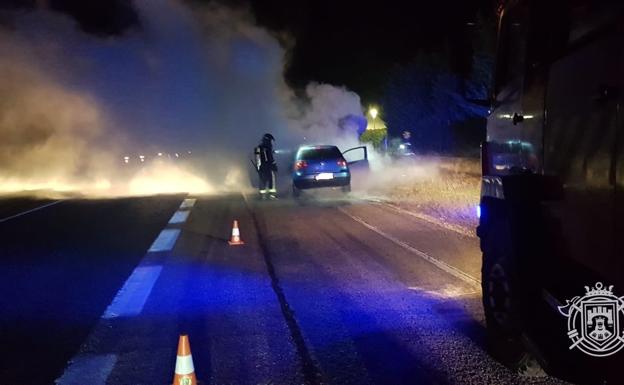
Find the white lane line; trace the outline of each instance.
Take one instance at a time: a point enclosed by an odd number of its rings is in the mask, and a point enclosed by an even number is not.
[[[408,286],[407,288],[410,290],[436,297],[451,298],[455,298],[463,296],[471,296],[480,293],[479,291],[475,290],[471,290],[467,291],[457,287],[450,285],[435,290],[427,290],[420,287],[414,286]]]
[[[116,354],[107,354],[105,355],[81,355],[72,360],[69,366],[60,378],[54,382],[59,385],[83,385],[87,383],[90,385],[105,385],[110,374],[117,360]]]
[[[159,235],[153,243],[148,251],[149,252],[153,252],[168,251],[172,250],[178,237],[180,233],[180,229],[163,229]]]
[[[425,253],[402,241],[395,237],[366,222],[362,219],[349,213],[341,207],[337,209],[352,219],[385,238],[413,253],[436,266],[442,270],[471,285],[480,288],[481,286],[481,281],[473,276]]]
[[[192,208],[195,204],[196,203],[196,199],[192,198],[186,198],[188,199],[184,199],[180,206],[180,209],[188,209]]]
[[[137,267],[122,287],[104,313],[101,318],[108,319],[119,317],[126,317],[135,316],[141,313],[154,285],[162,270],[162,266],[156,265],[154,266]]]
[[[379,205],[385,206],[397,212],[405,214],[441,227],[447,230],[449,230],[468,237],[476,238],[476,233],[465,228],[464,227],[448,223],[445,222],[437,218],[427,214],[410,211],[380,199],[367,199],[370,201],[375,203]]]
[[[55,205],[63,201],[59,200],[40,206],[34,208],[14,215],[0,219],[0,223],[2,223],[22,216],[42,209]]]
[[[162,270],[162,265],[147,265],[147,258],[151,252],[166,251],[172,250],[180,233],[180,229],[169,229],[165,228],[161,232],[139,264],[133,271],[100,318],[104,320],[110,320],[118,317],[131,316],[136,316],[141,313]],[[55,381],[59,385],[81,385],[85,384],[96,385],[105,385],[118,359],[116,354],[103,354],[99,355],[79,352],[72,359],[61,377]],[[86,345],[90,341],[97,340],[98,330],[111,327],[101,321],[93,329],[83,344]],[[185,199],[181,206],[185,206],[190,210],[195,203],[196,199]]]
[[[176,211],[171,218],[168,223],[171,224],[180,224],[186,222],[190,213],[190,211],[186,210],[184,211]]]

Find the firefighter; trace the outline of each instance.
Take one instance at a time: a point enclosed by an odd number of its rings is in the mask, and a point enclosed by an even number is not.
[[[274,136],[268,133],[263,136],[260,144],[254,149],[255,163],[259,176],[260,181],[259,192],[263,198],[267,193],[271,198],[276,198],[276,178],[277,166],[273,154],[273,144]]]

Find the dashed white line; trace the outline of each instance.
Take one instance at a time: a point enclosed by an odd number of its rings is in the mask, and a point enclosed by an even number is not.
[[[137,267],[126,281],[122,288],[117,294],[113,301],[108,307],[101,318],[108,319],[119,317],[124,317],[135,316],[141,313],[154,285],[160,274],[162,269],[159,264],[154,266],[149,266]]]
[[[153,243],[148,251],[149,252],[155,252],[168,251],[172,250],[178,237],[180,233],[180,229],[163,229],[159,235]]]
[[[104,355],[82,355],[77,357],[73,360],[60,378],[54,382],[59,385],[83,385],[87,383],[91,385],[105,385],[110,374],[117,360],[116,354],[106,354]]]
[[[62,200],[58,200],[53,202],[40,206],[34,208],[14,215],[0,219],[0,223],[2,223],[22,216],[42,209],[55,205],[62,202]]]
[[[190,211],[186,210],[184,211],[176,211],[169,221],[169,224],[180,224],[186,222],[190,213]]]
[[[184,199],[180,206],[180,209],[188,209],[192,208],[195,204],[196,203],[196,199],[194,198],[186,198],[188,199]]]
[[[352,219],[378,234],[407,250],[436,266],[442,270],[467,283],[472,286],[479,288],[481,287],[481,282],[478,278],[474,277],[469,274],[427,254],[402,241],[395,237],[366,222],[362,219],[349,213],[342,206],[337,209]]]
[[[149,265],[146,258],[152,253],[172,250],[181,231],[180,229],[164,228],[154,242],[141,262],[135,269],[118,292],[111,303],[100,317],[103,320],[110,320],[119,317],[127,317],[136,316],[141,313],[162,270],[162,265]],[[81,385],[87,383],[91,385],[105,385],[118,359],[116,354],[105,354],[77,353],[71,361],[61,377],[55,381],[59,385]],[[186,209],[187,216],[197,199],[185,199],[180,206],[181,210]],[[99,322],[92,331],[86,341],[93,339],[98,328],[109,327]]]

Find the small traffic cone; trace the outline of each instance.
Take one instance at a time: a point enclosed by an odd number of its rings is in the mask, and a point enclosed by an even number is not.
[[[173,385],[197,385],[197,380],[195,375],[193,362],[188,335],[180,335],[178,347]]]
[[[243,245],[244,243],[241,239],[237,220],[234,220],[233,225],[231,239],[231,240],[227,242],[231,245]]]

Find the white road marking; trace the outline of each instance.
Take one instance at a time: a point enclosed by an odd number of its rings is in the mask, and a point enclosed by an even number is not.
[[[462,227],[453,224],[447,223],[439,219],[429,215],[415,212],[407,210],[393,204],[380,199],[367,199],[370,201],[375,203],[379,205],[385,206],[393,210],[416,218],[433,224],[441,227],[447,230],[453,231],[462,235],[473,238],[476,238],[476,235],[474,231],[470,231]]]
[[[158,278],[162,270],[162,266],[158,265],[152,266],[137,267],[126,281],[104,313],[101,318],[108,319],[119,317],[126,317],[135,316],[141,313],[154,285]]]
[[[475,290],[471,290],[467,291],[455,286],[447,285],[443,287],[435,290],[427,290],[420,287],[414,286],[408,286],[407,288],[410,290],[415,291],[436,297],[451,298],[457,298],[457,297],[474,295],[480,293],[479,291]]]
[[[59,385],[83,385],[87,383],[90,385],[105,385],[109,376],[112,371],[117,360],[116,354],[107,354],[105,355],[81,355],[72,360],[70,364],[61,377],[54,382]]]
[[[0,223],[2,223],[22,216],[42,209],[55,205],[62,202],[62,200],[59,200],[40,206],[34,208],[14,215],[0,219]]]
[[[169,224],[180,224],[186,222],[187,219],[190,213],[190,211],[186,210],[184,211],[176,211],[169,221]]]
[[[153,243],[148,251],[149,252],[153,252],[168,251],[172,250],[178,237],[180,233],[180,229],[163,229],[157,238]]]
[[[195,204],[196,203],[196,199],[192,198],[186,198],[188,199],[184,199],[180,206],[180,209],[188,209],[192,208]]]
[[[467,273],[427,254],[400,240],[393,236],[366,222],[362,219],[349,213],[343,207],[338,207],[339,210],[352,219],[385,238],[400,246],[436,266],[442,270],[467,283],[480,289],[481,285],[481,281]]]
[[[134,270],[100,318],[110,323],[113,318],[128,316],[136,316],[140,314],[162,270],[162,265],[146,265],[146,258],[151,252],[168,251],[172,250],[180,233],[180,229],[170,229],[164,228],[152,245],[143,259]],[[59,385],[80,385],[84,384],[97,385],[105,385],[118,359],[116,354],[105,354],[99,355],[79,352],[72,359],[61,377],[54,382]],[[91,332],[83,344],[85,344],[97,337],[99,329],[111,327],[101,320]],[[185,199],[179,208],[191,209],[195,203],[196,199]]]

